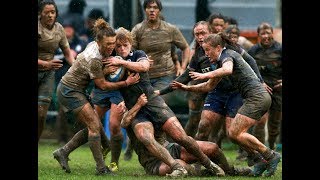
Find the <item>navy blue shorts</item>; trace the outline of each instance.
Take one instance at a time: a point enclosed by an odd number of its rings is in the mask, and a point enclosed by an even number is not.
[[[203,110],[207,110],[212,111],[224,116],[228,116],[234,118],[237,113],[238,109],[242,106],[243,102],[243,100],[239,92],[237,91],[229,92],[223,91],[219,89],[214,89],[213,91],[209,92],[205,100]]]
[[[102,90],[98,88],[94,87],[92,90],[91,94],[92,102],[94,105],[98,105],[100,107],[105,107],[109,108],[111,107],[111,103],[118,105],[119,103],[123,101],[123,98],[120,92],[121,91],[115,90],[109,90],[111,91],[106,90]]]

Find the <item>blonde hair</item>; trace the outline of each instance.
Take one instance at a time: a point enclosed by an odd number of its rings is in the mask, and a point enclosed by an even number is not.
[[[118,41],[118,40],[122,43],[124,43],[128,41],[129,41],[130,45],[131,44],[133,43],[133,39],[132,35],[130,31],[122,27],[119,27],[116,31],[116,41]]]

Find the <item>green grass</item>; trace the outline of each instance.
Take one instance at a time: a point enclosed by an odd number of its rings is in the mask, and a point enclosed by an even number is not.
[[[164,178],[166,177],[152,176],[146,175],[144,170],[138,161],[136,153],[130,161],[123,161],[123,153],[121,154],[120,161],[120,168],[116,176],[95,176],[95,164],[89,147],[85,145],[72,152],[69,157],[72,160],[68,162],[71,169],[71,173],[69,174],[65,173],[61,168],[57,161],[52,157],[52,152],[60,146],[56,143],[47,141],[40,140],[38,148],[38,180],[58,180],[62,179],[71,180],[86,180],[105,179],[138,180],[145,179],[143,180]],[[246,162],[240,162],[235,160],[237,155],[236,146],[229,143],[223,145],[223,150],[227,158],[230,163],[236,166],[246,166]],[[282,179],[282,163],[281,161],[275,175],[272,177],[262,177],[258,178],[252,177],[232,177],[228,176],[219,178],[214,176],[214,179],[224,180],[228,179],[233,180],[258,179],[269,179],[278,180]],[[187,177],[186,179],[201,179],[205,180],[208,179],[212,180],[212,177]],[[106,161],[107,165],[110,161],[110,155],[109,153]]]

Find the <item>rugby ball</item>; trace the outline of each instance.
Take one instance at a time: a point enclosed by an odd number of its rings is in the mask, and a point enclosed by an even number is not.
[[[117,70],[115,72],[111,73],[108,75],[107,76],[107,80],[111,82],[115,82],[120,81],[123,77],[125,73],[125,68],[121,66],[119,66]]]
[[[117,70],[115,72],[111,73],[110,74],[106,76],[106,79],[111,82],[116,82],[122,80],[122,79],[124,76],[125,72],[125,68],[121,66],[119,66]],[[114,57],[122,60],[124,59],[120,56],[114,56]]]

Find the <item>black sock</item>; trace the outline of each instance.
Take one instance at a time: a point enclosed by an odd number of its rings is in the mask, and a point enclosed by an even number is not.
[[[119,163],[119,159],[121,152],[123,140],[123,135],[121,134],[115,136],[111,136],[111,157],[112,155],[111,160],[111,162],[116,162],[117,166]]]

